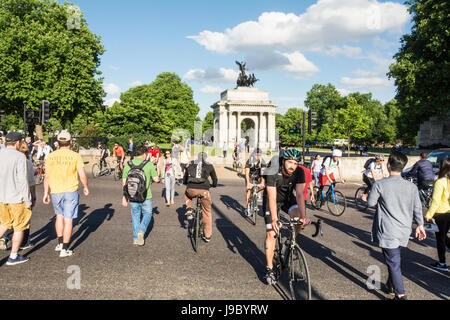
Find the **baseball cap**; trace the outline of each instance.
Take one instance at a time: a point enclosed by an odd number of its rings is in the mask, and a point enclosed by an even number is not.
[[[20,134],[16,132],[9,132],[5,137],[6,142],[14,142],[21,141],[23,138],[24,137]]]
[[[57,138],[57,140],[62,141],[69,141],[71,140],[71,136],[69,132],[65,130],[61,131],[63,132],[60,132]]]

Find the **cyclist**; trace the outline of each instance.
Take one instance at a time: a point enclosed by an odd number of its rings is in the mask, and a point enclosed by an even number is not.
[[[428,154],[424,153],[420,153],[420,160],[414,164],[413,168],[410,171],[406,176],[409,177],[413,176],[417,174],[417,183],[419,190],[424,189],[426,190],[429,185],[434,182],[435,178],[435,174],[433,170],[433,166],[431,162],[426,159]]]
[[[232,157],[233,159],[233,164],[234,164],[236,168],[237,166],[237,165],[239,158],[239,147],[240,146],[236,145],[235,146]]]
[[[101,142],[98,142],[98,147],[97,147],[100,152],[100,162],[99,160],[100,166],[100,171],[102,171],[103,165],[106,167],[107,167],[107,164],[106,159],[108,155],[107,153],[107,149],[105,145]]]
[[[331,183],[335,183],[335,177],[334,173],[336,168],[338,169],[339,176],[341,184],[346,182],[343,180],[342,169],[340,159],[342,156],[342,151],[338,149],[334,149],[332,153],[332,157],[328,156],[324,158],[321,171],[319,175],[320,188],[319,186],[320,192],[327,183],[328,181]]]
[[[383,178],[384,177],[385,177],[384,167],[383,169],[384,156],[382,155],[376,155],[374,161],[372,158],[372,160],[363,174],[363,180],[365,184],[366,182],[367,187],[363,194],[362,195],[362,199],[367,202],[367,197],[372,187],[372,186],[376,180],[375,175],[376,177],[376,174],[381,172]]]
[[[246,205],[247,209],[246,214],[249,218],[254,214],[250,212],[249,204],[253,186],[253,184],[258,184],[258,193],[264,189],[265,180],[262,174],[262,168],[266,167],[266,164],[264,160],[261,156],[261,150],[258,148],[256,148],[252,155],[251,155],[246,163],[245,167],[246,187]]]
[[[113,156],[116,156],[117,158],[117,162],[120,166],[120,170],[122,171],[124,166],[125,157],[125,153],[123,147],[117,142],[115,142],[113,150]]]
[[[192,219],[193,210],[191,206],[193,197],[198,196],[202,196],[201,204],[202,208],[202,217],[205,225],[204,232],[202,235],[202,239],[206,242],[210,242],[212,234],[212,217],[211,212],[212,200],[211,195],[209,190],[211,187],[216,188],[218,182],[215,170],[212,164],[206,162],[207,154],[203,152],[198,154],[198,161],[192,161],[185,171],[183,182],[187,186],[185,194],[186,205],[187,209],[186,214],[188,220]],[[209,180],[210,176],[212,180],[212,185]]]
[[[274,157],[270,164],[264,173],[267,173],[266,178],[266,186],[263,197],[263,207],[265,214],[266,233],[265,246],[265,252],[267,265],[265,279],[269,285],[277,282],[273,268],[273,260],[276,241],[276,234],[280,231],[279,220],[279,210],[282,210],[293,218],[298,217],[304,226],[310,224],[310,220],[306,218],[306,211],[304,195],[305,183],[305,177],[304,172],[299,166],[301,158],[301,153],[295,149],[288,149],[283,152],[281,158]],[[275,167],[275,161],[279,161],[279,168]],[[300,228],[296,228],[296,235],[300,230]],[[293,194],[294,188],[296,195]]]

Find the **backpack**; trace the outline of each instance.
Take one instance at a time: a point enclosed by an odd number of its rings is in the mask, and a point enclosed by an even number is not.
[[[370,158],[372,159],[368,159],[365,163],[364,165],[364,169],[368,170],[371,164],[372,163],[376,161],[374,158]]]
[[[200,162],[197,165],[191,164],[187,169],[188,176],[187,183],[198,184],[202,184],[208,181],[204,168],[205,163],[202,163],[201,172],[199,176],[197,173]]]
[[[124,188],[124,194],[126,198],[129,202],[143,203],[146,199],[147,193],[147,184],[145,172],[142,170],[149,161],[143,161],[139,166],[135,166],[130,160],[128,164],[131,168],[127,176],[126,181]]]
[[[331,156],[327,156],[323,159],[322,164],[322,169],[326,168],[325,167],[325,165],[324,165],[327,160],[330,159],[330,163],[331,165],[332,158]],[[340,164],[340,159],[338,162],[338,167]]]

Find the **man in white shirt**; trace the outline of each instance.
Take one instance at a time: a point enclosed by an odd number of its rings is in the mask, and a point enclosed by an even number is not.
[[[39,160],[43,160],[45,161],[50,153],[53,152],[53,149],[43,141],[41,141],[38,147],[37,155],[37,159]]]
[[[334,183],[336,179],[335,178],[335,172],[337,167],[341,184],[344,183],[341,164],[340,159],[342,156],[342,151],[338,149],[334,149],[331,157],[325,157],[323,163],[321,171],[319,175],[320,189],[328,183]]]
[[[362,196],[363,201],[367,201],[367,197],[373,184],[374,184],[377,179],[376,177],[381,173],[382,177],[386,176],[383,168],[384,156],[382,155],[376,155],[374,160],[372,160],[366,170],[364,171],[363,176],[363,180],[367,185],[368,186]]]

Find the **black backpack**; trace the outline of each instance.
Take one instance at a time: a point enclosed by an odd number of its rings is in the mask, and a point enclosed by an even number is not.
[[[373,158],[372,158],[370,159],[369,159],[365,162],[364,166],[364,170],[365,168],[366,170],[370,167],[371,163],[377,161]]]
[[[145,172],[144,173],[143,169],[150,161],[143,161],[139,166],[135,166],[130,160],[128,164],[131,168],[127,176],[126,181],[124,188],[124,195],[129,202],[143,203],[146,199],[147,193],[147,184]]]
[[[191,164],[187,169],[188,176],[187,183],[190,184],[201,184],[205,183],[208,179],[207,175],[206,177],[207,171],[206,173],[205,167],[206,163],[203,162],[202,165],[201,172],[201,176],[197,178],[197,172],[198,164],[192,163]]]

